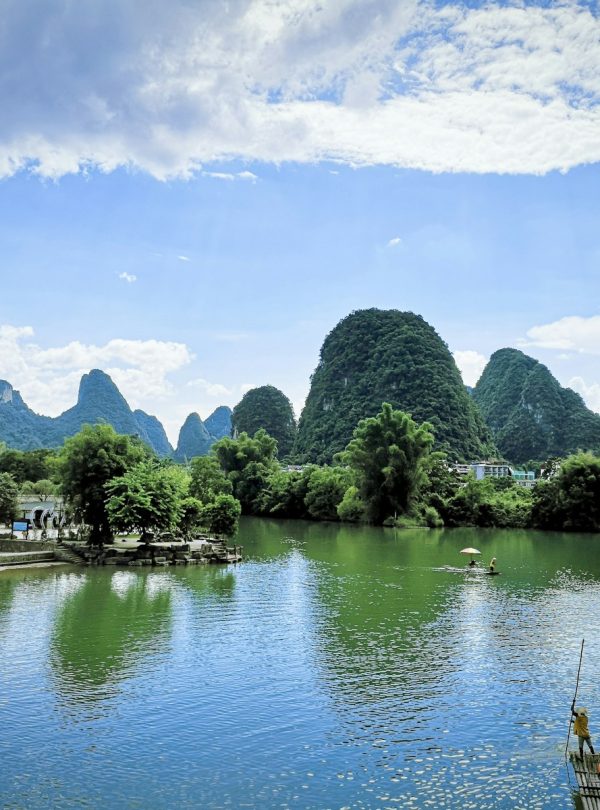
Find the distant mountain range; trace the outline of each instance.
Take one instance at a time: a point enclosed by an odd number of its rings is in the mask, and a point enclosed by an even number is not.
[[[434,427],[437,448],[447,451],[450,458],[467,461],[499,455],[513,463],[541,461],[582,449],[600,453],[600,416],[587,408],[579,395],[560,384],[543,364],[517,350],[508,348],[495,351],[474,390],[464,386],[451,353],[432,327],[419,316],[407,311],[369,309],[356,311],[342,320],[325,339],[296,435],[288,398],[270,385],[249,391],[236,409],[239,430],[253,432],[262,426],[276,436],[276,425],[292,420],[287,450],[282,437],[278,438],[286,456],[300,462],[330,463],[337,452],[345,448],[359,420],[376,415],[384,401],[410,413],[417,422],[428,420]],[[214,441],[232,434],[232,409],[220,405],[204,422],[196,412],[189,415],[181,428],[176,449],[172,449],[160,420],[140,410],[132,411],[110,376],[99,370],[92,370],[81,379],[77,404],[54,419],[33,412],[8,382],[0,380],[0,439],[10,447],[23,450],[61,446],[65,438],[77,433],[84,423],[108,422],[120,433],[140,436],[158,455],[184,461],[208,453]]]
[[[83,376],[80,383],[77,404],[55,418],[38,415],[27,406],[20,394],[6,381],[0,379],[0,439],[10,447],[23,450],[57,447],[61,446],[64,439],[77,433],[84,424],[110,423],[118,433],[138,436],[160,456],[164,457],[173,455],[177,458],[191,457],[190,448],[197,449],[198,443],[190,445],[189,431],[185,428],[191,420],[197,433],[202,434],[203,440],[202,448],[204,454],[216,440],[231,433],[231,409],[225,406],[218,407],[204,424],[197,414],[191,414],[182,429],[178,446],[175,452],[169,442],[163,426],[157,418],[140,410],[132,410],[109,375],[96,368]]]

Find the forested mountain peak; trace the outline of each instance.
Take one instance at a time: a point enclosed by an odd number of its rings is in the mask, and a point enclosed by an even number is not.
[[[142,410],[136,409],[133,413],[139,432],[140,437],[151,447],[152,447],[159,456],[169,456],[173,453],[173,449],[169,441],[162,423],[155,416],[148,414]]]
[[[210,434],[217,440],[226,436],[230,436],[232,431],[232,409],[228,406],[220,406],[216,408],[204,422],[205,425]]]
[[[94,369],[82,376],[79,387],[78,398],[76,405],[61,414],[56,420],[64,435],[72,435],[80,429],[81,425],[86,423],[93,424],[103,421],[111,424],[118,433],[131,435],[138,433],[138,425],[128,404],[109,375],[98,369]]]
[[[389,402],[393,407],[409,412],[417,422],[430,421],[434,428],[437,446],[447,450],[451,457],[467,459],[482,457],[494,452],[491,436],[464,385],[451,353],[433,328],[419,315],[409,312],[373,309],[355,311],[341,320],[324,341],[305,407],[300,420],[296,451],[298,459],[325,462],[346,446],[359,420],[378,413],[383,402]]]
[[[197,456],[207,455],[214,440],[199,416],[199,414],[194,412],[188,415],[180,431],[178,441],[177,447],[174,453],[174,458],[179,461],[183,462],[188,461]]]
[[[139,411],[134,414],[110,376],[98,368],[82,376],[79,387],[77,403],[57,417],[53,418],[36,414],[25,403],[18,392],[7,381],[0,381],[0,441],[6,442],[9,447],[24,450],[59,447],[66,438],[78,432],[84,424],[94,424],[105,422],[112,425],[118,433],[137,435],[160,455],[168,455],[171,451],[164,429],[157,419]]]
[[[278,444],[278,455],[280,459],[288,456],[292,450],[295,440],[297,428],[292,406],[290,401],[281,390],[272,385],[265,385],[252,389],[244,394],[243,398],[234,408],[232,418],[233,429],[238,434],[245,431],[251,437],[261,428],[265,429],[269,435],[276,439]]]
[[[111,377],[105,372],[99,369],[93,369],[83,375],[80,381],[78,393],[78,405],[87,399],[100,395],[111,397],[115,397],[119,402],[126,402]]]
[[[553,456],[564,456],[579,450],[600,451],[600,416],[586,407],[581,397],[570,389],[562,387],[544,364],[516,349],[504,348],[493,353],[472,395],[492,432],[500,452],[515,464],[531,460],[544,460]]]

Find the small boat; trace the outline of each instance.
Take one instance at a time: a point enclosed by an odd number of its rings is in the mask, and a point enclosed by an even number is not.
[[[491,576],[500,575],[501,572],[497,571],[490,571],[489,569],[483,568],[472,567],[468,566],[464,567],[445,566],[439,569],[435,569],[452,573],[463,573],[483,575],[487,575]]]

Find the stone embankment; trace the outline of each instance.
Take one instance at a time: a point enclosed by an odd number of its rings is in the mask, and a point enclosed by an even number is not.
[[[17,541],[4,538],[0,540],[0,568],[7,566],[40,565],[47,564],[56,560],[53,544],[22,541]]]
[[[96,548],[81,544],[62,544],[72,554],[77,555],[79,562],[90,565],[106,565],[140,567],[147,566],[188,565],[223,563],[236,563],[242,561],[242,546],[227,547],[223,542],[214,539],[209,541],[165,545],[140,545],[134,548],[120,549],[115,546]]]

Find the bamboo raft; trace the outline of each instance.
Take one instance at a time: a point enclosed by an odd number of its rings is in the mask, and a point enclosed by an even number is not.
[[[593,755],[589,753],[584,753],[583,762],[580,758],[578,752],[570,751],[569,756],[577,781],[582,804],[583,810],[600,810],[600,775],[597,770],[600,763],[600,754]]]

